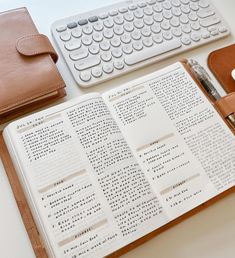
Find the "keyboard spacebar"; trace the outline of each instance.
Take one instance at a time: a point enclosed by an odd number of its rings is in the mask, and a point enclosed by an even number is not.
[[[128,65],[133,65],[142,61],[149,59],[149,58],[157,56],[170,51],[178,48],[181,47],[181,43],[179,39],[175,39],[170,41],[165,41],[163,44],[157,45],[133,54],[125,57],[125,63]]]

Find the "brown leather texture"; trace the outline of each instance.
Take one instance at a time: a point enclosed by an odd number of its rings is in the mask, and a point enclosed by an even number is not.
[[[48,258],[46,251],[41,240],[34,220],[28,204],[23,190],[15,170],[8,151],[4,141],[3,139],[2,132],[0,132],[0,157],[2,161],[7,175],[17,204],[25,227],[31,242],[34,251],[37,258]]]
[[[0,29],[1,33],[0,42],[0,119],[4,116],[4,121],[7,120],[6,115],[10,115],[10,113],[16,114],[19,108],[22,114],[22,106],[25,106],[24,112],[32,110],[36,102],[40,100],[42,106],[42,98],[47,102],[47,97],[51,99],[53,94],[56,100],[57,98],[65,96],[65,91],[61,90],[66,86],[54,62],[57,60],[57,55],[50,42],[46,36],[39,34],[26,8],[20,8],[0,13]]]
[[[187,63],[187,59],[182,59],[181,62],[186,70],[197,84],[198,86],[207,98],[217,111],[227,125],[235,136],[235,129],[227,119],[227,116],[235,112],[235,94],[232,93],[227,95],[216,101],[209,95],[200,82],[193,74],[190,69]]]
[[[234,113],[235,113],[235,92],[233,92],[223,97],[215,102],[215,104],[220,111],[223,116],[225,118]]]
[[[58,56],[54,49],[49,40],[45,35],[41,34],[37,34],[33,35],[30,35],[22,37],[17,40],[16,47],[17,51],[21,54],[27,56],[34,56],[42,54],[46,54],[46,53],[50,54],[50,55],[55,63],[57,62],[58,58]]]
[[[208,59],[208,65],[211,71],[220,83],[227,93],[235,92],[235,82],[232,77],[231,74],[232,70],[235,69],[235,44],[222,48],[214,51],[209,54]]]

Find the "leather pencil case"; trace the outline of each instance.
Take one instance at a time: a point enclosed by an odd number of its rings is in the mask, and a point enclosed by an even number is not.
[[[56,53],[48,38],[46,36],[39,33],[26,8],[19,8],[0,13],[0,29],[1,33],[0,42],[0,123],[4,123],[25,113],[36,109],[52,102],[66,95],[64,88],[65,84],[55,64],[58,58]]]

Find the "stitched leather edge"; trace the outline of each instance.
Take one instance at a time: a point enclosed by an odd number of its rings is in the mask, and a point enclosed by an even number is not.
[[[17,108],[17,104],[18,105],[31,100],[35,98],[41,97],[47,93],[51,92],[56,91],[65,87],[66,87],[65,83],[58,70],[50,55],[48,53],[49,57],[48,55],[51,65],[55,68],[55,72],[60,80],[61,78],[61,83],[57,84],[51,88],[46,91],[39,92],[38,94],[17,100],[14,104],[0,105],[0,113],[2,114],[12,108],[13,109],[14,107]],[[35,33],[39,33],[34,23],[30,14],[29,13],[27,8],[25,7],[20,7],[22,8],[18,8],[8,11],[2,13],[13,13],[16,11],[22,11],[26,13],[28,15],[29,21],[34,29],[35,31]]]
[[[34,56],[40,54],[50,54],[54,62],[56,63],[58,59],[58,56],[54,49],[54,48],[46,35],[40,34],[33,34],[31,35],[23,36],[18,39],[16,44],[16,48],[18,52],[26,56]],[[48,41],[49,45],[51,45],[51,49],[46,50],[46,51],[43,52],[39,51],[27,51],[22,48],[21,43],[22,41],[30,39],[31,38],[44,38]],[[48,47],[50,48],[50,46]]]

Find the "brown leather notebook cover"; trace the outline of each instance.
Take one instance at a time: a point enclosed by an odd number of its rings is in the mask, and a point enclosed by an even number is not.
[[[47,258],[46,250],[44,248],[38,232],[33,218],[28,205],[22,188],[13,165],[8,151],[6,146],[1,131],[0,134],[0,156],[2,160],[5,170],[7,174],[19,209],[33,248],[37,258]],[[108,258],[118,257],[125,253],[146,242],[159,234],[164,231],[188,218],[211,205],[217,201],[223,198],[229,194],[235,192],[235,186],[234,186],[204,203],[200,205],[179,217],[172,221],[146,235],[122,248],[107,256]],[[187,65],[187,60],[183,60],[181,61],[185,68],[208,98],[213,105],[212,100],[208,96],[206,92],[197,79],[196,80]],[[222,118],[226,121],[223,115]]]
[[[48,38],[38,32],[26,8],[20,8],[0,13],[0,29],[1,33],[0,42],[0,123],[3,123],[22,114],[40,107],[66,95],[64,90],[65,84],[55,65],[58,57]]]
[[[209,54],[208,59],[208,65],[210,69],[216,78],[220,83],[227,93],[235,92],[235,82],[232,77],[231,74],[232,70],[235,69],[235,44],[222,48],[214,51]]]

